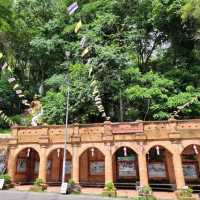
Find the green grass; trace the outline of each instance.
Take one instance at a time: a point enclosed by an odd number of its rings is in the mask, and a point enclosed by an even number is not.
[[[11,134],[11,130],[9,129],[0,129],[0,134]]]

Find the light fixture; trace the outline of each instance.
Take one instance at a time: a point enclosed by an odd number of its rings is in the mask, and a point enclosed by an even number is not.
[[[31,156],[30,155],[30,148],[28,148],[27,151],[27,157]]]
[[[198,154],[198,150],[196,145],[193,145],[193,148],[196,155]]]
[[[156,146],[156,149],[157,155],[160,155],[160,151],[159,146]]]
[[[94,156],[94,148],[91,148],[91,154],[93,158]]]
[[[59,159],[60,155],[60,149],[57,149],[57,156]]]
[[[125,146],[123,149],[124,153],[124,157],[128,156],[127,155],[127,148]]]

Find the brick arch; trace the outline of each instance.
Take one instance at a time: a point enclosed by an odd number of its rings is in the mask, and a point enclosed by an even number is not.
[[[181,153],[181,156],[183,154],[186,149],[187,151],[187,148],[192,147],[190,146],[196,145],[199,150],[200,148],[200,144],[196,143],[198,144],[192,143],[190,144],[189,144],[183,148],[183,149]]]
[[[81,152],[80,150],[78,156],[80,159],[81,155],[83,155],[83,153],[87,150],[91,148],[95,148],[99,150],[104,156],[104,158],[106,154],[104,144],[103,143],[101,144],[89,144],[82,146],[81,147]]]
[[[182,141],[182,148],[181,155],[185,149],[189,146],[192,145],[196,145],[200,147],[200,141],[196,140],[184,140],[186,141]]]
[[[167,151],[173,155],[174,150],[175,152],[173,145],[171,143],[165,142],[160,142],[160,143],[158,141],[152,142],[146,145],[145,150],[146,155],[152,148],[156,146],[160,146],[167,150]]]
[[[46,155],[47,159],[48,157],[54,150],[59,149],[64,149],[64,146],[62,145],[55,145],[51,146],[51,147],[47,149]],[[69,148],[69,145],[67,145],[67,151],[72,157],[72,152],[71,145]]]
[[[29,149],[28,148],[32,149],[36,151],[39,157],[40,160],[41,156],[40,151],[40,146],[32,145],[25,145],[27,146],[22,146],[18,147],[15,151],[14,156],[15,162],[17,158],[17,157],[19,154],[21,152],[25,149]]]
[[[119,150],[121,148],[125,147],[129,148],[134,151],[138,156],[139,152],[139,151],[137,146],[133,145],[130,144],[125,142],[125,143],[116,144],[116,145],[112,147],[112,156],[114,156],[118,149]]]

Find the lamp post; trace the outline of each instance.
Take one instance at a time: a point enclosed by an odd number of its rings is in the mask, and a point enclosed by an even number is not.
[[[69,109],[69,99],[70,85],[68,81],[67,80],[66,78],[67,90],[66,105],[66,121],[65,125],[64,138],[64,150],[63,159],[62,174],[62,183],[66,182],[65,181],[65,175],[66,171],[65,170],[66,160],[67,142],[68,124],[68,115],[69,111],[68,113]]]

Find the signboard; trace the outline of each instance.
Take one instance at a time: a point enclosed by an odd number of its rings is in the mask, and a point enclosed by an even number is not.
[[[122,161],[118,162],[118,176],[121,177],[136,177],[136,172],[135,163],[133,162],[120,162]]]
[[[93,161],[95,162],[90,162],[90,175],[104,175],[105,168],[105,164],[104,161]]]
[[[135,156],[127,156],[125,157],[117,157],[117,160],[120,161],[134,161],[135,160]]]
[[[183,169],[184,177],[187,179],[198,179],[198,176],[195,164],[191,163],[192,164],[183,164]]]
[[[62,183],[60,191],[61,194],[67,194],[68,190],[68,183]]]
[[[164,163],[150,163],[148,166],[149,177],[152,178],[166,178],[167,176],[166,172],[165,165]]]
[[[0,179],[0,188],[2,191],[4,184],[4,179]]]

